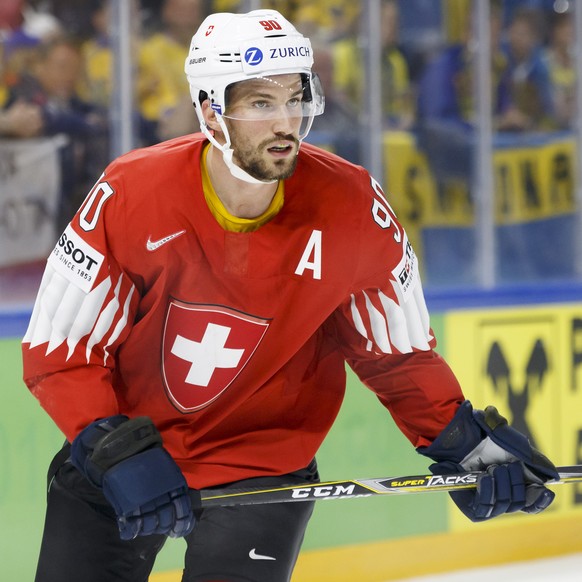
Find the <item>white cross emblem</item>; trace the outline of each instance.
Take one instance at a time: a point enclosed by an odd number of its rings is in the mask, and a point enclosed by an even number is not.
[[[171,349],[172,354],[192,364],[186,378],[185,383],[205,387],[209,385],[212,376],[217,368],[237,368],[244,353],[244,349],[234,349],[224,347],[232,328],[209,323],[200,342],[190,340],[178,334]]]
[[[181,411],[187,413],[198,411],[212,403],[232,384],[255,353],[270,324],[269,320],[245,313],[225,306],[189,303],[176,299],[171,299],[164,327],[162,348],[163,356],[162,368],[164,385],[168,396],[173,404]]]

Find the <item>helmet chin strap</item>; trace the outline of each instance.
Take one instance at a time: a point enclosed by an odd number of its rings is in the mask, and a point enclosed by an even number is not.
[[[232,176],[251,184],[271,184],[277,182],[277,180],[259,180],[250,175],[237,165],[234,163],[233,158],[234,150],[229,146],[231,145],[229,133],[225,123],[221,115],[217,114],[216,117],[221,128],[225,136],[226,141],[223,145],[219,143],[205,124],[201,124],[201,128],[212,144],[222,152],[224,162],[229,170]]]
[[[223,159],[230,172],[234,177],[252,184],[271,184],[277,182],[277,180],[259,180],[250,175],[237,165],[234,163],[233,158],[234,151],[232,148],[223,146],[222,148]]]

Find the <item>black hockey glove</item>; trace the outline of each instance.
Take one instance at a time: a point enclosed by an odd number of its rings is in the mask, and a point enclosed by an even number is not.
[[[544,486],[545,481],[560,479],[556,468],[544,455],[531,446],[526,436],[509,426],[507,421],[492,405],[483,410],[473,410],[470,401],[464,401],[452,420],[429,447],[418,447],[418,452],[437,462],[429,467],[434,474],[446,474],[467,471],[485,471],[484,475],[479,477],[476,489],[451,492],[451,498],[465,515],[474,522],[484,521],[504,513],[516,512],[537,513],[547,508],[554,499],[555,493]]]
[[[167,451],[163,448],[161,436],[149,418],[140,417],[129,420],[126,416],[118,415],[99,420],[86,427],[73,441],[71,451],[71,460],[74,466],[95,486],[101,489],[116,513],[121,539],[128,540],[140,535],[163,534],[173,537],[185,536],[192,531],[195,521],[192,510],[187,484],[182,473]]]

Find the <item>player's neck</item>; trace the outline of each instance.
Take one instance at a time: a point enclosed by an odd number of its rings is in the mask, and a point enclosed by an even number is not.
[[[224,162],[221,152],[211,145],[207,157],[207,169],[211,183],[218,197],[229,213],[239,218],[255,218],[262,215],[268,208],[278,187],[278,183],[253,184],[234,177]]]

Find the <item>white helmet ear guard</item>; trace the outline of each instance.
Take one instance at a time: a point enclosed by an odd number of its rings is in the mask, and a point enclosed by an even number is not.
[[[189,52],[185,62],[185,72],[189,83],[191,96],[202,130],[211,142],[222,151],[225,161],[233,174],[254,183],[259,182],[239,168],[234,172],[230,144],[230,137],[223,118],[227,109],[228,86],[242,81],[295,73],[301,74],[303,90],[301,114],[304,119],[298,139],[303,140],[310,129],[314,116],[323,113],[325,99],[318,79],[312,75],[313,55],[310,41],[297,31],[293,25],[275,10],[257,10],[244,14],[220,13],[207,16],[192,39]],[[219,144],[205,123],[201,104],[208,99],[226,140],[224,145]]]

